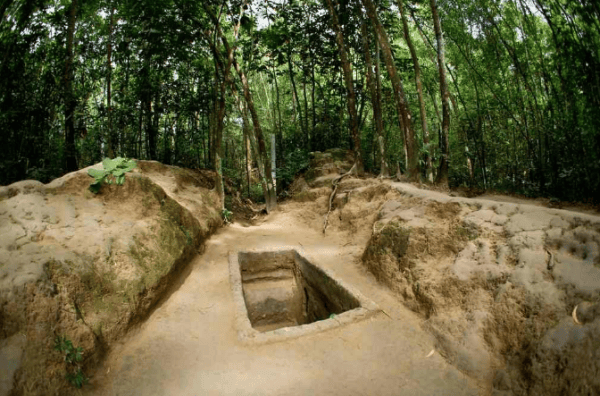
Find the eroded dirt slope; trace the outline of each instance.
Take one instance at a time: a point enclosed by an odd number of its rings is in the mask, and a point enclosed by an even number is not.
[[[121,337],[131,325],[143,318],[164,293],[173,277],[221,223],[217,196],[211,190],[212,174],[169,167],[155,162],[139,161],[137,169],[128,174],[124,186],[104,186],[98,195],[91,194],[87,188],[92,180],[85,169],[69,174],[46,185],[33,181],[24,181],[0,188],[0,368],[0,395],[8,394],[12,387],[15,394],[36,395],[65,394],[74,390],[65,380],[66,368],[63,355],[53,349],[56,336],[66,336],[75,345],[83,348],[83,371],[94,365],[113,341]]]
[[[371,239],[363,256],[363,261],[379,280],[397,292],[406,305],[426,318],[425,327],[435,335],[444,356],[459,368],[481,381],[493,395],[526,394],[592,394],[600,392],[600,305],[600,217],[543,207],[476,199],[452,198],[444,194],[420,190],[409,184],[391,183],[391,187],[402,193],[401,197],[386,202],[379,211]]]

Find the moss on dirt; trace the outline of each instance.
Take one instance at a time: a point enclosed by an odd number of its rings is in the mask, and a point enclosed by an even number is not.
[[[463,242],[468,240],[469,241],[475,240],[479,236],[479,232],[478,228],[471,223],[467,224],[463,222],[464,223],[456,224],[455,223],[453,233],[457,239]]]
[[[407,251],[410,233],[410,229],[402,226],[397,222],[390,222],[377,232],[373,234],[365,252],[366,255],[373,255],[390,254],[398,260],[401,260]]]
[[[402,290],[406,282],[402,282],[406,273],[410,273],[412,262],[406,259],[405,256],[408,249],[411,230],[402,226],[397,222],[390,222],[381,229],[373,233],[363,254],[362,259],[366,266],[375,276],[379,281],[396,290],[407,294],[408,290]]]
[[[203,171],[180,168],[172,168],[177,186],[177,188],[186,188],[190,186],[202,188],[207,189],[214,189],[214,172],[210,171]]]
[[[110,296],[117,292],[118,288],[115,282],[117,279],[117,275],[113,270],[100,268],[92,261],[88,267],[84,269],[80,275],[80,279],[83,285],[91,294],[92,300],[92,304],[96,313],[112,309],[112,304],[110,304]]]
[[[344,173],[350,169],[354,162],[353,153],[347,149],[329,149],[324,152],[315,152],[311,153],[310,168],[303,174],[303,178],[310,184],[318,177],[333,173],[340,174]]]
[[[492,319],[488,325],[489,334],[493,334],[498,340],[494,343],[501,354],[514,353],[530,347],[550,328],[557,324],[558,314],[552,307],[539,299],[533,298],[523,289],[508,283],[497,296],[494,303],[490,308]]]

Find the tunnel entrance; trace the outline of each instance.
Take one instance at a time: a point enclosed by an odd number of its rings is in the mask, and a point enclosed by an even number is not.
[[[243,293],[249,319],[254,329],[261,331],[268,331],[280,328],[306,324],[328,319],[342,313],[359,307],[360,303],[354,296],[331,278],[327,274],[291,249],[290,251],[279,252],[253,253],[239,253],[239,260]]]
[[[279,336],[292,337],[333,327],[358,320],[378,311],[376,305],[334,277],[330,272],[318,267],[294,249],[272,251],[231,253],[229,257],[231,281],[238,311],[242,312],[237,319],[240,338],[260,340],[273,339]]]

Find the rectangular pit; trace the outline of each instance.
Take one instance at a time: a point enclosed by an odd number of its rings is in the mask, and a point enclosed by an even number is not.
[[[229,254],[231,278],[236,304],[241,317],[237,319],[240,338],[273,339],[279,336],[296,336],[321,330],[357,320],[376,310],[375,305],[334,278],[332,274],[316,266],[294,249],[260,252],[243,252]]]

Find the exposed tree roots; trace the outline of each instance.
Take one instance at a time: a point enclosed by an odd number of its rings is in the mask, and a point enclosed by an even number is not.
[[[324,223],[323,232],[325,234],[328,223],[328,218],[332,210],[333,199],[334,199],[337,192],[339,182],[347,176],[352,175],[357,173],[357,166],[355,162],[351,169],[346,173],[338,177],[332,181],[333,190],[330,196],[329,201],[329,208],[327,213],[325,216]]]

